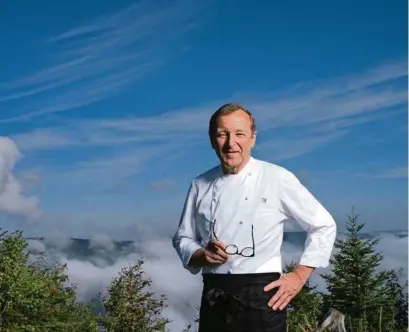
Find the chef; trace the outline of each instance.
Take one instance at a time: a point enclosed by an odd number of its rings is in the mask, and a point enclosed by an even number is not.
[[[287,307],[293,297],[299,293],[315,268],[322,268],[328,266],[336,235],[336,225],[334,219],[318,200],[304,187],[292,172],[282,167],[253,157],[251,152],[255,145],[257,132],[254,116],[244,106],[237,104],[225,104],[211,116],[209,123],[209,136],[211,145],[221,163],[196,177],[191,182],[177,229],[173,238],[173,245],[179,256],[184,267],[194,275],[202,271],[203,284],[199,320],[199,332],[252,332],[286,332]],[[307,233],[305,248],[293,272],[283,274],[281,251],[284,223],[290,219],[295,219]]]

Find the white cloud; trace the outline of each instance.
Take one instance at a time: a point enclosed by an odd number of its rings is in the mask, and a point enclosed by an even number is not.
[[[381,237],[381,241],[375,246],[376,250],[381,253],[385,258],[381,268],[390,269],[399,269],[400,267],[404,268],[404,274],[407,279],[408,249],[408,238],[404,237],[398,238],[392,234],[382,233],[378,235]]]
[[[20,157],[20,153],[15,143],[11,139],[4,137],[0,137],[0,212],[15,215],[20,215],[31,218],[37,218],[41,216],[41,213],[37,206],[38,202],[36,197],[27,197],[23,196],[21,185],[17,181],[13,173],[13,168]]]
[[[40,183],[41,175],[41,171],[38,169],[29,169],[16,173],[15,173],[17,180],[21,185],[23,191],[28,189],[37,187]]]
[[[370,172],[357,174],[358,177],[370,179],[392,179],[407,178],[408,176],[408,167],[394,167],[396,168],[392,168],[384,169],[376,172],[368,173]]]
[[[150,183],[150,187],[153,189],[158,190],[168,189],[174,186],[175,184],[175,182],[171,180],[167,179],[163,180],[154,181]]]
[[[219,100],[204,103],[196,107],[171,110],[156,116],[116,118],[66,120],[58,126],[45,128],[37,128],[30,132],[20,132],[11,136],[23,152],[30,153],[47,150],[52,151],[98,147],[99,155],[91,154],[80,160],[71,159],[69,164],[54,166],[47,171],[47,177],[57,179],[69,186],[88,183],[88,188],[110,193],[117,192],[119,188],[129,184],[128,179],[143,170],[149,162],[161,158],[179,158],[203,145],[208,144],[207,129],[209,117],[216,108],[226,101]],[[303,155],[325,146],[346,135],[359,126],[374,121],[379,121],[402,114],[407,101],[407,89],[394,81],[406,75],[404,61],[396,61],[373,68],[358,74],[325,81],[298,85],[272,95],[238,97],[255,114],[259,129],[259,138],[255,149],[262,154],[261,158],[288,159]]]
[[[167,295],[169,307],[165,310],[164,314],[173,321],[170,325],[170,331],[182,331],[194,318],[197,313],[195,309],[199,305],[202,284],[201,275],[192,275],[182,268],[180,261],[172,247],[169,239],[160,238],[152,239],[147,237],[135,243],[135,248],[142,249],[143,253],[137,249],[132,253],[119,257],[112,263],[93,257],[89,260],[69,259],[59,251],[53,252],[53,256],[59,257],[60,261],[67,264],[69,280],[78,286],[77,293],[79,301],[85,301],[94,297],[100,292],[104,294],[110,281],[117,276],[121,269],[136,263],[142,253],[145,262],[143,267],[147,277],[152,278],[152,289],[156,295],[163,294]],[[382,239],[376,249],[384,254],[385,258],[381,265],[383,269],[404,267],[406,279],[407,277],[407,237],[396,240],[396,236],[389,234],[382,234]],[[301,254],[302,244],[297,245],[285,241],[282,248],[283,260],[285,264],[291,261],[297,261]],[[312,284],[318,285],[318,291],[325,291],[325,285],[319,274],[330,271],[326,268],[315,271],[310,279]],[[104,240],[110,241],[104,236]]]
[[[46,251],[46,247],[44,243],[38,240],[31,239],[27,241],[28,243],[27,251],[32,255],[40,255],[45,253]]]
[[[178,55],[183,48],[180,38],[197,25],[200,14],[204,7],[204,3],[178,0],[170,4],[166,2],[154,3],[147,1],[141,1],[111,15],[105,15],[68,30],[48,39],[46,43],[41,44],[45,54],[52,54],[48,67],[13,81],[0,83],[0,102],[4,104],[3,109],[7,109],[7,103],[24,99],[25,103],[18,109],[20,114],[1,119],[0,122],[8,122],[17,121],[57,112],[67,111],[88,105],[114,95],[121,90]]]
[[[296,129],[301,139],[305,139],[301,135],[322,134],[309,138],[309,147],[304,150],[308,152],[331,141],[331,137],[343,134],[357,126],[369,122],[382,120],[400,113],[407,101],[407,88],[394,84],[394,79],[406,76],[404,62],[398,62],[381,65],[358,75],[333,79],[327,82],[314,83],[290,88],[272,95],[243,96],[237,95],[233,100],[240,100],[255,114],[261,137],[272,129],[280,129],[285,140]],[[210,115],[225,101],[218,100],[205,103],[196,107],[189,107],[179,110],[169,110],[165,113],[151,117],[128,117],[124,119],[109,118],[94,120],[71,120],[58,127],[38,129],[30,132],[12,135],[23,151],[49,150],[73,147],[101,146],[106,147],[128,144],[156,144],[167,142],[185,142],[184,149],[188,142],[193,146],[199,143],[207,142],[207,126]],[[390,108],[400,107],[398,111]]]
[[[98,250],[107,251],[111,251],[115,250],[115,244],[111,237],[105,234],[95,234],[91,237],[90,242],[90,248]]]
[[[337,132],[326,132],[326,134],[309,136],[296,139],[289,139],[285,140],[281,139],[275,140],[269,140],[256,145],[255,151],[259,151],[264,157],[273,159],[278,161],[295,157],[301,155],[305,154],[318,148],[324,146],[333,141],[341,137],[347,133],[346,131],[339,131]]]
[[[42,230],[40,234],[35,235],[43,237],[42,242],[46,245],[55,248],[58,252],[62,250],[66,249],[71,245],[72,241],[66,234],[65,230],[60,227],[68,222],[64,219],[60,224],[54,220],[54,223],[50,223]],[[58,226],[55,224],[59,224]]]
[[[173,151],[181,150],[183,143],[174,144],[170,143],[153,146],[141,147],[139,148],[118,149],[110,153],[106,152],[103,157],[97,157],[75,162],[70,165],[63,165],[49,172],[49,176],[55,177],[60,183],[64,183],[69,186],[79,184],[85,185],[90,185],[89,190],[95,190],[107,192],[132,184],[130,178],[144,170],[153,159],[157,158],[165,161]]]

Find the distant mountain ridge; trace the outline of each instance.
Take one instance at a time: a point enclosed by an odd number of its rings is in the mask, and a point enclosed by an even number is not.
[[[115,264],[118,260],[126,257],[132,254],[136,255],[143,254],[146,247],[146,242],[138,240],[132,241],[129,240],[115,241],[108,238],[97,238],[93,239],[81,238],[66,238],[40,237],[27,237],[29,245],[27,250],[33,254],[45,254],[48,259],[59,261],[62,255],[67,260],[74,260],[88,262],[100,267],[104,267]],[[289,231],[284,232],[283,245],[293,245],[301,250],[303,248],[306,238],[307,233],[299,231]],[[372,239],[379,236],[381,237],[386,235],[390,240],[394,238],[399,239],[403,239],[408,237],[408,230],[400,230],[396,231],[385,231],[362,233],[361,238]],[[105,312],[103,305],[98,297],[94,296],[88,300],[97,314],[104,316]],[[348,236],[344,233],[339,233],[338,237]],[[168,237],[169,245],[169,250],[172,250],[170,239]],[[150,258],[149,254],[145,255],[146,259]],[[101,327],[98,331],[105,331]]]
[[[29,242],[36,241],[40,242],[45,246],[42,248],[29,247],[29,251],[35,253],[35,251],[54,252],[56,251],[63,255],[68,259],[89,260],[89,258],[97,256],[104,259],[109,263],[111,260],[113,264],[117,258],[122,256],[126,256],[133,253],[143,253],[144,242],[126,240],[116,241],[113,240],[106,244],[93,242],[91,239],[83,238],[69,238],[64,246],[62,244],[56,241],[48,241],[48,238],[44,237],[28,237],[26,238]],[[284,232],[283,242],[291,244],[297,247],[300,247],[304,245],[306,238],[306,232],[292,231],[290,232]],[[387,234],[399,238],[408,238],[408,230],[398,230],[400,231],[377,232],[363,233],[360,237],[370,239]],[[338,237],[344,235],[343,233],[339,233]]]

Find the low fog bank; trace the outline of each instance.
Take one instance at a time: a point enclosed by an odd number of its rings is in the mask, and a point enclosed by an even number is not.
[[[157,294],[166,294],[168,299],[167,303],[169,307],[165,310],[165,314],[172,322],[169,327],[173,331],[182,331],[193,319],[197,313],[195,309],[199,304],[201,289],[201,276],[191,274],[183,269],[168,237],[160,239],[148,239],[136,242],[115,242],[107,234],[95,235],[89,240],[57,238],[30,239],[28,249],[31,254],[31,259],[35,259],[39,254],[44,253],[51,259],[67,264],[68,272],[71,282],[77,285],[77,296],[79,301],[87,301],[95,298],[98,293],[105,294],[107,287],[112,279],[118,276],[119,271],[124,267],[135,264],[139,258],[144,257],[144,268],[146,275],[152,279],[153,291]],[[385,269],[402,267],[404,271],[404,278],[407,279],[408,245],[407,237],[389,233],[381,234],[382,238],[376,249],[385,256],[381,268]],[[305,234],[286,234],[286,239],[283,244],[282,251],[284,264],[298,260],[302,252]],[[328,272],[328,268],[315,271],[311,278],[312,284],[317,285],[319,291],[325,291],[325,285],[318,273]]]

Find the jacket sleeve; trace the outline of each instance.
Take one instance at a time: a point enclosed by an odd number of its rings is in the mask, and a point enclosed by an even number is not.
[[[282,203],[285,213],[291,218],[295,219],[307,233],[307,237],[304,250],[300,258],[299,264],[316,268],[323,268],[328,267],[336,236],[337,229],[336,224],[333,218],[327,210],[323,206],[300,182],[292,172],[285,170],[281,183],[281,191]]]
[[[194,181],[192,181],[187,194],[178,226],[172,240],[173,245],[182,263],[183,267],[193,274],[198,274],[202,267],[196,267],[189,264],[191,257],[194,252],[202,247],[197,240],[195,226],[195,211],[197,195],[197,190]]]

